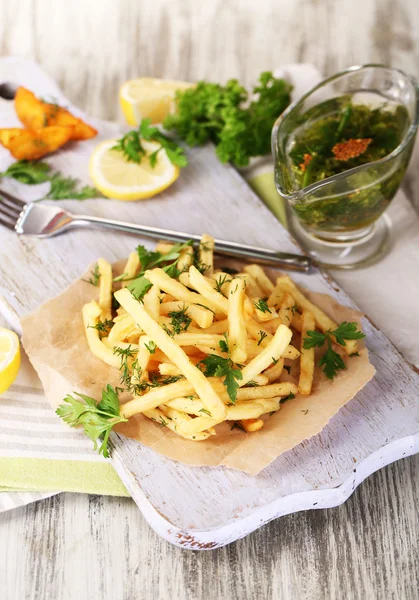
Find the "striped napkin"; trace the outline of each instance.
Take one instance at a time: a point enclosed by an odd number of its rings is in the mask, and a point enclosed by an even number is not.
[[[8,510],[63,491],[117,495],[129,495],[108,460],[97,455],[92,448],[92,442],[79,431],[71,429],[61,422],[51,409],[43,393],[39,379],[27,359],[23,356],[21,369],[17,381],[0,399],[0,511]],[[388,211],[393,223],[393,249],[378,265],[352,272],[337,272],[332,275],[364,311],[373,317],[374,321],[413,364],[419,365],[419,287],[416,282],[419,271],[419,218],[403,193],[399,193]],[[247,182],[285,225],[285,212],[283,207],[278,205],[278,196],[273,183],[272,162],[266,158],[255,162],[243,172]],[[309,65],[292,65],[276,72],[276,76],[285,76],[294,84],[294,98],[298,98],[321,79],[319,72]],[[4,319],[0,316],[0,326],[8,326]]]

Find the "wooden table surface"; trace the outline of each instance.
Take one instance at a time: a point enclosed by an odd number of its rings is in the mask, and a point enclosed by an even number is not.
[[[7,600],[163,599],[280,599],[418,599],[419,545],[419,455],[388,466],[365,481],[342,507],[290,515],[271,523],[252,535],[225,548],[207,552],[183,551],[167,544],[151,530],[131,500],[105,497],[64,494],[0,515],[0,598]],[[0,55],[20,55],[39,61],[59,83],[67,96],[90,114],[110,119],[120,118],[116,93],[122,81],[134,76],[154,76],[190,80],[203,78],[221,81],[233,76],[250,86],[261,72],[292,62],[311,62],[327,75],[352,64],[371,62],[387,63],[419,76],[419,3],[415,0],[200,0],[71,0],[0,0]],[[406,186],[411,200],[419,207],[419,195],[416,191],[418,161],[415,157]]]

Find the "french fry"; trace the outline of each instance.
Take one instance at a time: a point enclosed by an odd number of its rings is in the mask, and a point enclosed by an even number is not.
[[[172,421],[174,421],[176,427],[175,432],[182,436],[182,426],[187,425],[192,420],[190,416],[183,412],[164,405],[158,408]],[[190,436],[186,432],[184,436],[186,440],[187,439],[197,439],[193,436],[197,434],[200,435],[203,433],[213,435],[215,435],[215,431],[212,427],[208,427],[205,431],[194,432],[193,429],[197,429],[196,425],[195,427],[191,428],[192,432]]]
[[[216,282],[217,290],[221,292],[227,298],[229,285],[233,278],[230,274],[220,271],[213,274],[212,279]]]
[[[264,386],[268,384],[269,382],[268,378],[263,374],[260,374],[256,376],[255,377],[252,381],[259,386]]]
[[[207,333],[204,331],[201,333],[189,333],[187,332],[173,335],[173,340],[180,346],[195,346],[199,345],[212,347],[213,346],[219,349],[219,342],[225,339],[222,335],[217,334]]]
[[[317,327],[323,332],[336,329],[339,325],[326,315],[321,309],[316,306],[309,300],[302,293],[288,276],[283,276],[277,279],[277,284],[281,287],[283,291],[292,294],[299,309],[307,310],[313,314],[315,321]],[[344,348],[348,355],[355,353],[358,347],[356,340],[346,340],[346,344]]]
[[[250,433],[258,431],[263,428],[264,424],[264,422],[260,419],[248,419],[240,421],[240,422],[243,428],[246,432]]]
[[[138,254],[135,250],[135,252],[131,252],[126,263],[124,270],[124,278],[122,281],[122,287],[125,287],[129,282],[129,280],[133,278],[136,274],[140,266],[140,263]]]
[[[291,393],[296,394],[298,390],[296,385],[291,382],[279,382],[281,383],[272,384],[264,386],[244,388],[240,388],[237,392],[237,401],[254,400],[258,400],[283,396],[287,396]],[[215,384],[215,389],[218,389],[219,384]]]
[[[168,401],[175,398],[184,396],[195,393],[193,385],[188,380],[181,380],[161,387],[153,388],[148,392],[141,396],[136,396],[131,400],[122,405],[121,411],[126,418],[138,413],[144,412],[152,409],[164,404]]]
[[[191,318],[194,321],[203,329],[210,327],[213,322],[214,313],[211,310],[203,306],[199,306],[183,301],[164,302],[160,306],[160,314],[165,316],[172,312],[180,311],[186,309],[187,313]]]
[[[244,318],[244,310],[245,282],[241,279],[235,279],[229,284],[228,302],[229,342],[231,357],[234,363],[241,364],[247,360],[247,352],[246,345],[247,337],[246,324]]]
[[[178,300],[182,300],[194,304],[200,304],[210,309],[215,312],[219,312],[218,306],[213,303],[203,296],[186,288],[183,284],[173,279],[160,268],[154,268],[156,269],[146,271],[145,276],[149,281]],[[227,309],[224,313],[227,314]]]
[[[125,340],[126,337],[134,331],[138,331],[135,324],[132,319],[129,315],[124,315],[122,318],[116,317],[120,320],[116,321],[114,318],[114,324],[111,329],[108,335],[108,339],[113,343]]]
[[[201,296],[205,298],[207,303],[209,302],[210,308],[216,307],[216,311],[228,314],[228,300],[223,295],[216,291],[210,282],[192,265],[189,270],[189,278],[192,286]]]
[[[256,376],[269,367],[275,360],[280,358],[291,341],[292,333],[290,329],[283,325],[280,325],[270,343],[262,350],[260,354],[250,361],[242,370],[242,378],[239,382],[239,386],[242,387]]]
[[[300,372],[298,386],[298,392],[304,395],[309,395],[311,392],[313,382],[315,359],[315,348],[307,349],[304,348],[304,340],[309,330],[313,331],[315,327],[315,319],[311,312],[304,310],[302,316],[301,348],[300,365]]]
[[[227,413],[226,420],[233,420],[256,419],[264,414],[279,410],[281,398],[272,398],[270,399],[258,400],[236,403],[235,405],[227,407]]]
[[[152,286],[145,295],[143,299],[144,306],[149,315],[155,320],[158,321],[160,316],[160,299],[159,301],[160,291],[156,285],[152,285]]]
[[[204,415],[206,410],[201,400],[197,398],[192,399],[191,396],[187,398],[183,397],[167,401],[165,405],[169,407],[191,415],[200,416]]]
[[[285,292],[283,290],[280,284],[278,284],[278,279],[275,287],[268,298],[267,302],[268,306],[273,307],[280,307]]]
[[[165,254],[169,253],[172,249],[174,245],[173,243],[165,241],[159,241],[155,247],[155,251],[162,254]]]
[[[165,414],[162,410],[155,408],[144,412],[145,416],[156,422],[160,427],[166,427],[175,433],[179,434],[186,439],[190,439],[195,441],[204,440],[208,438],[212,434],[209,432],[203,432],[190,435],[191,436],[183,435],[178,430],[177,425],[178,415],[170,417],[170,420],[166,417],[170,415]],[[169,413],[173,415],[175,413]]]
[[[263,290],[260,288],[256,281],[250,274],[246,273],[244,273],[243,278],[245,282],[246,286],[246,292],[250,298],[259,298],[263,296],[264,294]]]
[[[198,250],[199,254],[199,262],[203,269],[203,274],[210,277],[213,273],[213,263],[214,243],[214,239],[210,236],[208,234],[204,234],[201,239]]]
[[[109,262],[102,258],[99,258],[97,262],[98,270],[100,278],[99,279],[99,299],[98,303],[101,309],[101,320],[111,319],[112,315],[112,274],[112,268]]]
[[[280,358],[277,362],[263,372],[263,373],[268,379],[269,383],[272,383],[277,381],[281,375],[284,367],[284,359]]]
[[[161,375],[163,375],[176,376],[181,374],[180,370],[175,365],[171,363],[162,362],[158,365],[158,369]]]
[[[176,343],[160,326],[157,322],[150,317],[143,306],[137,301],[125,287],[114,294],[118,301],[149,336],[153,339],[156,344],[180,370],[182,373],[192,384],[196,392],[203,402],[206,408],[211,414],[214,419],[218,421],[223,420],[225,413],[225,407],[222,401],[216,393],[203,373],[191,363],[187,356],[184,352]]]
[[[259,323],[250,315],[246,313],[245,316],[246,324],[246,328],[248,333],[253,339],[257,341],[258,345],[263,348],[270,342],[272,338],[272,334],[268,332],[266,328]]]
[[[299,312],[295,312],[293,315],[291,323],[291,325],[296,331],[301,332],[302,330],[302,322],[301,315]]]
[[[296,310],[296,306],[295,301],[293,297],[290,293],[286,292],[283,298],[278,315],[283,325],[290,327],[293,315]]]
[[[192,246],[187,246],[181,250],[180,255],[177,266],[180,272],[188,271],[192,263],[193,265],[193,259],[194,251]]]
[[[150,349],[152,346],[153,340],[149,336],[143,335],[139,341],[139,349],[138,353],[136,357],[138,369],[140,373],[139,381],[148,380],[148,375],[147,371],[151,356],[152,356]]]
[[[195,435],[209,429],[213,427],[221,421],[215,419],[208,416],[199,416],[193,419],[189,418],[190,419],[178,423],[177,432],[185,437]]]
[[[82,314],[85,331],[88,345],[91,351],[95,356],[111,366],[119,369],[120,363],[119,357],[113,353],[113,350],[106,346],[99,336],[99,332],[96,326],[99,320],[101,313],[101,309],[98,303],[94,301],[84,305],[82,310]]]
[[[274,290],[274,285],[260,266],[256,264],[252,264],[250,265],[246,265],[244,268],[245,273],[249,274],[256,282],[262,291],[262,295],[266,296],[270,296]]]
[[[282,323],[280,318],[276,317],[267,322],[263,323],[263,327],[264,331],[268,332],[272,335],[274,334],[277,329]]]
[[[271,320],[277,317],[278,315],[276,311],[273,307],[268,307],[265,300],[261,298],[256,298],[253,302],[254,311],[257,319],[261,322],[266,322]]]

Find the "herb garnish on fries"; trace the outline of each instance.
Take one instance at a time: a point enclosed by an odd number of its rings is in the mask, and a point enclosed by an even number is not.
[[[217,434],[216,426],[226,421],[232,421],[245,432],[252,433],[264,427],[264,417],[278,411],[282,403],[295,398],[298,393],[309,397],[321,372],[315,366],[315,349],[328,345],[319,363],[328,379],[332,379],[346,366],[344,357],[337,350],[353,356],[357,351],[357,341],[365,337],[355,323],[336,323],[306,297],[288,276],[279,276],[274,284],[259,265],[247,265],[242,273],[228,273],[214,269],[214,243],[211,237],[206,235],[196,249],[191,242],[180,244],[160,243],[153,253],[140,246],[129,256],[122,275],[114,278],[110,263],[100,258],[89,282],[98,285],[98,298],[85,305],[82,310],[86,338],[90,350],[95,356],[120,372],[120,388],[105,387],[102,399],[97,405],[93,399],[79,394],[79,400],[69,395],[56,412],[71,426],[82,425],[95,444],[99,438],[103,440],[98,452],[108,455],[107,440],[114,425],[140,414],[188,440],[199,441]],[[120,406],[118,397],[119,388],[132,397]],[[292,376],[290,365],[284,361],[293,361]],[[121,288],[114,291],[113,284]]]

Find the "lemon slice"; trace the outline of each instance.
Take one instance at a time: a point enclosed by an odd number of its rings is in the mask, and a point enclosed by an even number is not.
[[[154,167],[151,167],[148,156],[160,148],[160,144],[141,140],[141,144],[146,151],[147,155],[143,157],[140,164],[126,160],[122,152],[112,149],[118,141],[114,139],[105,141],[96,148],[90,157],[89,173],[96,187],[107,197],[120,200],[130,201],[150,198],[169,187],[179,176],[179,168],[171,163],[164,149],[160,150],[157,155],[157,161]]]
[[[138,126],[142,119],[146,118],[150,118],[153,124],[162,122],[167,115],[174,112],[175,108],[175,95],[177,90],[183,90],[194,86],[193,84],[180,81],[166,80],[151,78],[141,78],[133,80],[127,81],[120,89],[119,97],[122,110],[128,124],[132,126]]]
[[[7,329],[0,328],[0,394],[6,391],[11,385],[16,378],[20,367],[20,348],[18,336],[13,332]]]

